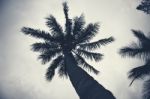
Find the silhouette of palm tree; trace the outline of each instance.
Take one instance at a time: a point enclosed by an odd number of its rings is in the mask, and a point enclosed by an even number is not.
[[[51,81],[55,74],[55,71],[58,67],[58,74],[62,77],[68,77],[69,75],[69,78],[72,84],[80,98],[81,99],[115,99],[111,92],[107,90],[96,81],[88,74],[82,69],[86,69],[98,75],[99,71],[94,68],[93,66],[86,62],[84,58],[86,58],[92,60],[97,61],[101,60],[103,55],[99,53],[95,53],[90,51],[100,47],[101,45],[105,45],[115,40],[111,37],[104,39],[99,40],[94,42],[90,42],[90,41],[97,33],[99,29],[99,24],[97,23],[91,23],[84,27],[85,23],[83,14],[79,17],[75,17],[73,20],[68,17],[68,7],[67,2],[63,3],[63,8],[66,22],[65,23],[65,28],[64,32],[62,28],[56,20],[54,16],[50,15],[47,19],[46,25],[50,28],[51,33],[46,32],[42,30],[29,28],[30,27],[24,27],[22,28],[22,32],[27,35],[29,35],[39,39],[43,39],[44,41],[45,42],[34,43],[32,46],[32,50],[36,52],[40,52],[42,54],[37,58],[41,59],[43,64],[47,63],[53,59],[52,63],[50,65],[47,70],[46,76],[47,80]]]
[[[148,14],[150,14],[150,0],[143,0],[139,6],[137,6],[137,10],[139,10],[143,11]]]
[[[147,76],[147,75],[150,76],[150,37],[145,36],[143,32],[141,31],[132,30],[135,37],[137,37],[137,38],[139,41],[139,43],[132,43],[130,46],[122,48],[120,51],[120,53],[122,56],[126,56],[139,58],[145,61],[145,64],[141,66],[139,66],[135,68],[134,68],[129,72],[129,76],[128,77],[132,79],[133,79],[131,83],[129,84],[131,85],[133,85],[131,84],[135,81],[133,80],[140,79]],[[150,78],[146,81],[145,82],[144,86],[143,95],[144,99],[150,99]]]

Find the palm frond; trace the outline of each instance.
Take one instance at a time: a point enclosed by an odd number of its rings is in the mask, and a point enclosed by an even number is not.
[[[52,70],[50,66],[47,70],[46,75],[46,79],[50,81],[51,81],[55,74],[55,70],[53,68]]]
[[[99,23],[95,23],[95,24],[90,23],[82,32],[83,33],[79,34],[77,40],[77,44],[81,43],[88,42],[98,33],[99,27]]]
[[[65,62],[63,58],[63,61],[61,62],[61,66],[59,66],[59,70],[58,71],[59,77],[64,78],[62,77],[66,77],[67,79],[68,75]]]
[[[127,56],[133,57],[137,57],[143,59],[148,59],[150,56],[150,50],[146,48],[141,47],[141,45],[138,45],[134,43],[132,45],[128,47],[123,47],[122,50],[121,48],[119,53],[124,57]]]
[[[50,81],[51,81],[55,73],[55,69],[60,66],[60,64],[63,58],[63,56],[59,55],[61,56],[59,56],[53,60],[48,69],[47,70],[46,75],[46,79]]]
[[[141,4],[139,6],[138,5],[136,9],[139,10],[140,10],[146,13],[146,14],[150,14],[150,0],[142,0]]]
[[[26,27],[23,27],[21,30],[24,34],[32,36],[36,38],[42,39],[50,41],[53,41],[54,43],[55,40],[50,34],[44,31],[42,31],[38,29],[34,29]]]
[[[99,53],[89,52],[81,49],[77,49],[76,52],[80,55],[85,57],[85,58],[97,61],[101,60],[103,55]]]
[[[57,49],[53,50],[48,50],[43,52],[38,58],[39,59],[43,60],[42,61],[42,64],[44,64],[48,62],[54,57],[57,55],[61,54],[62,49],[61,51],[61,49]]]
[[[143,99],[150,99],[150,79],[148,79],[148,80],[144,82],[143,97]]]
[[[91,43],[79,44],[79,46],[81,49],[92,50],[98,48],[100,48],[101,45],[105,45],[112,42],[113,40],[114,42],[114,38],[113,37],[109,37],[109,38],[99,40]]]
[[[132,85],[132,84],[134,81],[134,80],[142,78],[149,74],[150,74],[150,63],[149,62],[147,63],[142,66],[137,66],[139,67],[134,68],[129,72],[129,76],[127,76],[131,79],[133,79],[131,83],[129,84]]]
[[[65,3],[64,1],[63,6],[63,8],[66,20],[67,18],[68,20],[68,14],[69,8],[66,1]]]
[[[97,75],[99,72],[98,70],[97,70],[92,66],[85,61],[83,57],[82,57],[76,53],[75,54],[75,58],[78,64],[79,65],[91,72],[92,72]]]
[[[132,30],[135,36],[138,38],[139,42],[143,48],[148,49],[150,50],[150,37],[145,36],[145,34],[141,31]]]
[[[72,20],[70,19],[69,18],[67,22],[66,20],[66,25],[65,23],[66,26],[66,30],[65,28],[66,34],[66,36],[70,38],[70,37],[72,33]]]
[[[138,30],[132,30],[132,31],[134,35],[134,36],[138,38],[140,42],[147,40],[149,39],[144,35],[144,34],[142,31]]]
[[[55,43],[51,42],[52,43],[46,42],[38,42],[40,43],[35,43],[30,46],[32,46],[32,50],[36,52],[43,52],[49,50],[54,50],[60,47],[59,46],[59,45]]]
[[[79,32],[80,34],[83,29],[85,24],[84,15],[83,14],[79,17],[75,17],[74,20],[73,33],[74,37],[76,38],[77,33],[79,36]]]
[[[68,14],[69,8],[66,1],[65,3],[64,1],[63,6],[64,12],[66,21],[65,25],[66,27],[65,32],[66,30],[66,35],[69,36],[71,35],[72,29],[72,20],[70,19],[69,18]]]
[[[46,24],[50,29],[53,36],[58,37],[63,36],[63,32],[62,28],[57,21],[54,16],[50,15],[50,16],[46,18],[47,20]]]

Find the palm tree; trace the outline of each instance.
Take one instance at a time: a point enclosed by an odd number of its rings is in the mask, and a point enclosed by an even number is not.
[[[139,6],[138,5],[136,9],[139,10],[143,11],[148,14],[150,14],[150,0],[143,0]]]
[[[134,81],[134,80],[143,78],[147,76],[150,76],[150,42],[150,37],[145,36],[143,32],[134,30],[132,30],[134,35],[139,41],[139,43],[132,43],[130,46],[122,48],[120,51],[120,53],[122,56],[126,56],[139,58],[145,61],[145,64],[144,64],[140,66],[138,66],[134,68],[129,72],[129,76],[128,77],[132,79],[132,82],[129,84],[132,85],[132,84]],[[149,78],[147,81],[146,80],[144,84],[143,95],[144,99],[150,99],[150,77]]]
[[[105,45],[115,40],[111,37],[104,39],[99,40],[94,42],[90,42],[90,41],[98,32],[99,28],[99,24],[97,23],[91,23],[84,27],[85,23],[83,14],[79,17],[75,17],[74,19],[70,19],[68,15],[68,7],[67,2],[63,3],[63,8],[65,16],[65,28],[64,32],[62,28],[58,23],[53,15],[51,15],[45,19],[47,19],[46,25],[50,28],[51,33],[49,33],[45,31],[37,29],[33,29],[28,27],[23,27],[22,30],[23,33],[39,39],[43,39],[44,41],[45,42],[34,43],[32,46],[32,50],[36,52],[40,52],[41,53],[38,58],[42,60],[42,64],[46,64],[48,62],[52,61],[50,65],[47,70],[46,75],[47,80],[51,81],[55,74],[55,70],[58,69],[58,73],[60,77],[69,77],[70,80],[77,93],[80,98],[81,99],[115,99],[111,92],[106,89],[101,85],[92,77],[86,72],[82,69],[86,69],[96,74],[100,72],[88,63],[86,61],[84,58],[92,60],[97,62],[97,61],[101,60],[103,55],[99,53],[92,52],[91,50],[93,50],[100,47],[101,45]]]

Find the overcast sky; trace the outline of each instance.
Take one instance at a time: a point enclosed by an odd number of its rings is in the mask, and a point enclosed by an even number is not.
[[[24,26],[28,26],[34,28],[39,28],[45,30],[49,30],[45,25],[45,19],[49,14],[53,14],[62,25],[64,24],[64,17],[62,7],[62,3],[65,0],[1,0],[0,5],[0,99],[78,99],[77,95],[69,80],[61,79],[56,75],[52,82],[45,81],[45,75],[46,69],[49,64],[43,65],[36,59],[38,54],[31,51],[30,45],[36,41],[37,42],[38,40],[24,35],[19,30]],[[150,32],[150,17],[142,12],[135,9],[140,2],[140,0],[68,0],[69,8],[70,6],[69,16],[72,17],[81,15],[81,13],[85,13],[85,18],[87,23],[92,22],[99,22],[101,26],[99,33],[94,40],[105,38],[112,36],[116,39],[114,42],[98,50],[105,55],[103,60],[97,63],[88,62],[96,66],[95,67],[100,70],[100,74],[96,76],[91,74],[96,80],[106,88],[112,92],[118,99],[141,99],[142,81],[135,81],[131,87],[129,87],[130,80],[127,77],[127,73],[130,69],[143,63],[141,60],[129,58],[123,58],[118,54],[118,50],[122,47],[127,45],[136,40],[131,31],[131,29],[141,30],[146,33]]]

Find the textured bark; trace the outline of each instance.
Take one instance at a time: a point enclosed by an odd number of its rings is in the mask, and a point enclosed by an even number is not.
[[[65,59],[67,67],[68,74],[71,82],[77,93],[80,98],[81,99],[116,99],[111,92],[106,89],[101,85],[92,77],[80,67],[76,65],[78,64],[77,63],[74,58],[72,54],[73,53],[65,53]]]

